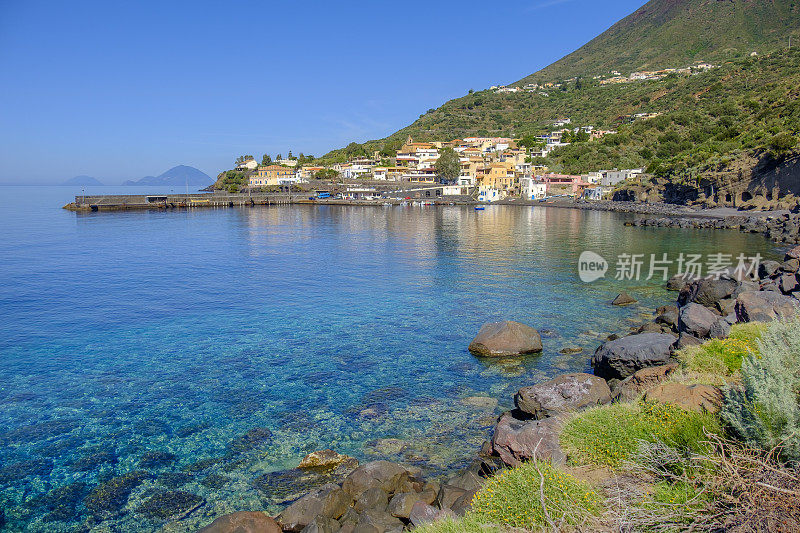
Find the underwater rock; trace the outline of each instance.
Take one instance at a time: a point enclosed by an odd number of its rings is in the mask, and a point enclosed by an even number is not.
[[[197,533],[281,533],[282,529],[273,519],[262,512],[255,512],[241,511],[219,517],[209,525],[200,529]]]
[[[53,461],[49,459],[31,459],[5,465],[0,468],[0,483],[7,483],[19,480],[29,476],[36,475],[46,476],[53,470]]]
[[[168,488],[173,489],[177,488],[193,481],[194,479],[194,475],[189,473],[181,472],[164,472],[157,477],[157,482]]]
[[[96,517],[100,519],[110,518],[118,514],[127,501],[132,491],[145,480],[149,478],[149,474],[144,471],[134,471],[118,476],[114,477],[94,488],[84,500],[85,507]]]
[[[218,464],[223,462],[223,458],[217,457],[210,458],[204,458],[183,467],[183,472],[195,473],[200,472]]]
[[[135,510],[149,517],[163,520],[172,519],[180,519],[186,517],[193,511],[205,503],[204,499],[198,495],[182,491],[167,491],[155,495],[149,498]]]
[[[304,457],[298,466],[299,469],[318,468],[332,468],[337,466],[350,458],[348,456],[339,454],[333,450],[327,449],[313,452]]]
[[[78,427],[77,421],[73,420],[53,420],[20,427],[7,432],[0,439],[4,442],[16,443],[38,441],[69,432]]]
[[[30,508],[35,510],[44,512],[43,520],[46,522],[59,521],[68,521],[75,520],[78,515],[77,509],[89,491],[89,486],[83,482],[76,482],[56,488],[52,490],[45,495],[31,499],[26,505]]]
[[[118,459],[113,450],[99,450],[85,455],[69,464],[71,470],[79,472],[89,472],[103,465],[117,465]]]
[[[272,433],[268,428],[262,427],[258,427],[250,430],[243,435],[233,440],[228,446],[229,452],[233,454],[245,453],[259,447],[271,443]]]
[[[223,475],[214,473],[209,475],[202,480],[201,483],[205,487],[213,489],[219,489],[221,488],[231,481],[231,478]]]
[[[336,469],[298,469],[270,472],[257,477],[252,481],[252,485],[267,496],[277,504],[283,504],[296,500],[307,493],[326,483],[339,483],[350,470],[340,472]]]
[[[158,469],[167,466],[175,461],[176,457],[174,454],[167,452],[154,450],[146,452],[140,457],[138,464],[139,468],[152,469]]]

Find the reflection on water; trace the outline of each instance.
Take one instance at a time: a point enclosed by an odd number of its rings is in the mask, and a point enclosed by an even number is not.
[[[738,252],[773,254],[771,245],[759,237],[734,233],[625,227],[617,214],[549,208],[492,206],[481,212],[461,207],[336,207],[316,206],[75,215],[38,203],[0,210],[6,233],[0,244],[0,261],[5,283],[0,299],[0,376],[0,505],[11,530],[56,531],[101,523],[119,531],[153,530],[180,509],[153,509],[152,495],[180,489],[207,502],[169,530],[189,531],[223,513],[243,509],[274,509],[314,480],[300,479],[291,470],[307,452],[328,447],[364,460],[381,457],[419,465],[434,476],[463,464],[487,436],[497,414],[509,407],[514,390],[566,371],[587,370],[589,354],[607,334],[627,330],[633,320],[668,299],[659,282],[617,282],[609,278],[586,287],[576,276],[577,256],[587,248],[611,259],[621,253]],[[541,355],[500,361],[475,360],[465,347],[484,321],[513,318],[551,331]],[[608,303],[623,287],[641,301],[633,308],[612,308]],[[584,347],[582,354],[559,354],[565,344]]]

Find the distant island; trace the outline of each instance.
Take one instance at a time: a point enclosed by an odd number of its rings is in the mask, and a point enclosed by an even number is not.
[[[137,180],[127,180],[121,185],[130,186],[147,186],[158,185],[181,186],[185,185],[194,186],[200,186],[204,187],[212,184],[215,180],[203,172],[196,168],[184,165],[178,165],[157,176],[146,176]]]
[[[95,186],[104,185],[99,180],[93,177],[85,175],[79,175],[64,181],[61,185],[68,186]]]

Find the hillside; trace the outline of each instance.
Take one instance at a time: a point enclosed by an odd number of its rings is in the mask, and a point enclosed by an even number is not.
[[[585,126],[618,131],[600,141],[578,143],[553,151],[546,160],[535,161],[559,172],[582,173],[603,169],[644,167],[658,178],[680,184],[721,183],[732,179],[745,181],[769,176],[796,153],[800,139],[800,51],[779,46],[790,31],[800,31],[800,1],[768,1],[654,0],[578,51],[541,71],[565,76],[585,68],[628,68],[685,67],[698,57],[691,37],[683,49],[678,43],[681,29],[688,35],[707,35],[704,60],[714,60],[717,67],[704,72],[674,73],[662,79],[604,85],[587,75],[552,88],[508,93],[484,90],[449,101],[387,138],[335,150],[321,160],[327,163],[379,149],[389,156],[410,134],[417,140],[447,140],[472,136],[499,136],[519,138],[552,130],[552,122],[562,117],[572,118],[572,127]],[[726,48],[733,42],[746,43],[745,52],[758,42],[759,54],[735,53]],[[656,113],[657,118],[632,120],[633,114]],[[787,179],[800,181],[793,169]],[[540,72],[520,82],[539,79]]]
[[[179,186],[207,186],[214,182],[212,178],[200,170],[190,166],[182,165],[178,165],[157,176],[148,176],[135,180],[127,180],[122,185],[156,185]]]
[[[79,175],[64,181],[61,185],[70,186],[94,186],[103,185],[99,180],[93,177],[85,175]]]
[[[569,79],[577,76],[590,77],[615,70],[625,73],[640,70],[651,70],[688,65],[699,61],[720,62],[756,52],[763,54],[788,45],[788,38],[793,35],[800,43],[800,3],[796,0],[652,0],[582,47],[538,72],[524,78],[515,84]]]

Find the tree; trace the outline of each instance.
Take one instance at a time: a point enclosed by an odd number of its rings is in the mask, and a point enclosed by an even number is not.
[[[276,161],[282,160],[283,159],[282,154],[280,154],[280,153],[276,155]]]
[[[262,158],[261,166],[268,166],[272,164],[272,159],[270,155],[268,154],[264,154]]]
[[[236,158],[235,163],[237,166],[247,161],[256,159],[251,155],[241,155]]]
[[[437,175],[441,183],[454,183],[458,178],[460,174],[460,165],[459,156],[457,152],[451,148],[445,148],[440,151],[439,157],[434,166]]]

